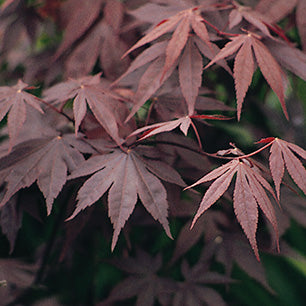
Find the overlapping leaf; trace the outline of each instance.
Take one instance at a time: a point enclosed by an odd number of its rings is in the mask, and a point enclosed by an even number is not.
[[[10,151],[15,143],[16,139],[19,134],[26,119],[26,103],[40,112],[43,113],[43,111],[40,105],[41,101],[36,97],[23,90],[29,88],[27,84],[19,80],[17,84],[11,87],[7,86],[0,87],[0,122],[8,112],[8,129],[10,140]]]
[[[109,90],[106,86],[102,86],[100,80],[100,76],[99,74],[92,77],[90,76],[77,79],[72,79],[68,81],[60,83],[46,90],[44,96],[46,101],[56,104],[63,102],[65,102],[70,99],[74,99],[73,109],[75,121],[75,133],[78,133],[79,127],[87,112],[87,104],[97,120],[111,137],[119,144],[121,143],[118,130],[117,119],[114,112],[114,108],[118,105],[119,96]]]
[[[271,35],[268,28],[266,24],[267,24],[268,21],[266,17],[255,10],[249,7],[240,5],[235,1],[233,1],[235,7],[231,12],[229,15],[229,27],[230,29],[236,26],[237,25],[244,19],[257,28],[265,35],[271,37]]]
[[[284,97],[284,89],[283,80],[284,74],[275,58],[271,54],[266,46],[258,39],[256,35],[251,33],[247,34],[241,34],[234,38],[228,43],[225,46],[205,68],[207,68],[218,61],[227,57],[239,50],[236,56],[234,66],[234,75],[236,92],[237,102],[237,112],[238,120],[240,119],[242,104],[248,88],[251,83],[254,70],[254,65],[253,56],[255,56],[256,60],[263,75],[272,89],[278,97],[285,115],[288,118]]]
[[[70,0],[65,3],[63,10],[63,17],[69,14],[68,22],[65,26],[65,32],[63,40],[56,53],[54,57],[58,57],[64,52],[79,38],[85,33],[95,20],[98,17],[103,0],[90,0],[86,1],[78,0]]]
[[[78,202],[76,209],[70,219],[77,215],[80,211],[93,204],[109,189],[108,196],[108,208],[110,218],[114,228],[114,232],[112,244],[112,250],[115,247],[119,234],[125,223],[133,211],[137,201],[138,196],[149,213],[162,224],[168,236],[171,237],[170,231],[167,219],[168,211],[168,206],[166,190],[156,175],[166,181],[184,186],[184,184],[177,172],[166,165],[167,173],[160,172],[161,162],[156,167],[154,161],[145,160],[133,150],[130,150],[126,153],[119,150],[116,150],[109,154],[93,156],[85,162],[76,170],[72,174],[69,178],[74,178],[87,175],[94,173],[83,185],[79,191],[77,196]]]
[[[224,231],[222,235],[219,238],[219,240],[214,241],[215,250],[213,253],[217,261],[223,264],[225,268],[225,273],[228,277],[231,275],[234,265],[235,264],[252,278],[259,282],[263,286],[271,293],[275,293],[269,285],[263,264],[255,258],[254,254],[251,248],[246,239],[241,232]],[[205,253],[201,256],[207,256]]]
[[[199,7],[180,11],[180,12],[162,21],[158,24],[146,35],[127,51],[124,56],[136,49],[144,45],[153,41],[167,33],[175,29],[171,38],[165,42],[158,43],[152,46],[137,58],[128,70],[121,78],[149,62],[153,62],[141,79],[135,97],[135,104],[130,115],[127,120],[131,118],[139,108],[163,83],[170,75],[178,62],[179,68],[179,78],[182,92],[188,106],[188,114],[193,115],[195,100],[202,82],[202,58],[201,53],[210,58],[214,56],[215,45],[210,42],[209,36],[204,22],[205,20],[201,17]],[[189,35],[191,30],[193,30],[200,42],[200,47],[195,45],[195,39]],[[161,53],[166,55],[164,61],[159,61]],[[143,87],[146,88],[146,95],[143,95]],[[154,79],[153,85],[148,82]]]
[[[215,44],[211,43],[209,46],[202,41],[199,37],[190,36],[182,53],[171,67],[166,72],[162,71],[165,64],[166,58],[164,54],[168,51],[166,47],[168,40],[156,43],[141,53],[134,61],[129,68],[114,84],[118,83],[128,75],[135,71],[143,66],[148,65],[147,69],[141,77],[139,81],[138,87],[134,97],[134,105],[127,119],[128,121],[145,102],[148,99],[163,85],[173,72],[178,63],[179,69],[179,78],[180,86],[183,96],[186,101],[188,109],[188,114],[192,115],[194,111],[194,107],[202,81],[202,54],[211,60],[220,49]],[[217,63],[231,74],[231,70],[223,59],[222,59]]]
[[[84,11],[91,16],[86,22],[77,30],[83,29],[85,33],[75,31],[75,33],[83,34],[79,37],[75,37],[68,27],[65,32],[65,37],[63,42],[59,49],[58,54],[61,54],[69,45],[69,41],[68,37],[77,38],[76,42],[76,46],[69,55],[65,63],[65,75],[69,77],[77,78],[90,73],[99,58],[101,68],[105,76],[111,79],[115,79],[127,69],[129,62],[128,58],[121,60],[121,56],[129,47],[120,35],[123,28],[124,30],[123,17],[125,12],[123,2],[116,0],[107,0],[103,9],[103,18],[101,19],[97,14],[101,5],[101,1],[94,1],[94,3],[90,4],[91,8],[85,3],[81,2],[78,9],[73,9],[85,17]],[[93,22],[88,29],[82,27],[86,27],[89,19]],[[93,14],[87,11],[88,10],[94,10]],[[73,22],[72,18],[68,18],[69,22]],[[125,35],[124,38],[127,39],[129,35]],[[82,6],[86,7],[83,10]]]
[[[295,13],[296,25],[298,30],[302,45],[304,50],[306,49],[306,24],[305,20],[306,6],[306,2],[303,0],[293,0],[289,1],[285,0],[260,0],[256,6],[256,10],[263,14],[271,23],[277,23],[282,19],[287,16],[295,9]]]
[[[0,159],[0,173],[6,183],[6,191],[0,203],[1,208],[18,190],[28,187],[36,181],[46,200],[47,210],[49,215],[51,211],[53,202],[60,192],[67,179],[67,172],[75,170],[84,159],[78,148],[82,151],[86,148],[86,144],[80,140],[76,140],[73,135],[68,134],[63,136],[49,137],[38,139],[34,139],[18,144],[11,153],[5,156]],[[93,150],[88,146],[88,153]]]
[[[184,305],[188,306],[199,305],[204,305],[212,306],[216,305],[221,306],[225,306],[226,304],[221,295],[215,290],[206,285],[213,284],[228,284],[234,282],[230,278],[216,272],[208,271],[208,264],[206,263],[200,262],[196,265],[190,268],[186,261],[183,261],[181,269],[184,277],[185,281],[178,284],[178,288],[174,294],[173,300],[171,305]]]
[[[269,162],[271,171],[275,186],[278,198],[280,197],[280,186],[284,173],[285,165],[290,175],[296,184],[300,187],[302,191],[306,194],[306,171],[303,165],[299,159],[294,155],[296,154],[306,160],[306,151],[298,146],[278,138],[274,138],[271,145]]]
[[[155,303],[155,299],[159,299],[160,295],[166,292],[173,291],[175,287],[172,281],[158,276],[157,273],[161,268],[162,264],[162,259],[159,253],[154,259],[148,254],[143,251],[138,251],[135,258],[129,257],[111,261],[113,264],[122,270],[130,274],[131,275],[124,279],[112,289],[110,295],[105,302],[105,304],[117,301],[122,301],[137,296],[136,305],[141,306],[153,306]]]
[[[258,220],[258,205],[271,223],[278,237],[277,224],[274,209],[266,193],[265,189],[271,193],[274,197],[274,193],[271,187],[268,183],[257,171],[252,168],[245,162],[238,159],[234,159],[228,163],[212,171],[192,185],[189,188],[208,181],[215,180],[207,190],[202,200],[199,208],[193,220],[192,225],[193,226],[199,217],[212,205],[221,197],[228,188],[235,174],[236,174],[236,179],[233,198],[234,198],[233,204],[235,213],[239,222],[248,238],[257,258],[259,259],[256,237],[257,224]]]

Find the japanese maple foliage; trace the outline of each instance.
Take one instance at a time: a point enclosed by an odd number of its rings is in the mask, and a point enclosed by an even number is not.
[[[43,1],[5,0],[0,7],[0,60],[2,64],[0,80],[0,119],[1,123],[0,164],[0,225],[10,244],[9,252],[14,252],[24,211],[36,220],[55,218],[53,236],[45,250],[33,284],[38,286],[48,275],[48,262],[54,249],[59,262],[67,262],[78,249],[78,240],[86,231],[99,232],[110,250],[122,256],[107,261],[127,273],[106,295],[95,297],[90,303],[110,304],[136,298],[136,305],[153,305],[157,301],[162,305],[226,305],[225,298],[214,284],[231,286],[236,281],[230,277],[234,263],[268,290],[273,292],[266,278],[260,252],[282,253],[282,246],[286,245],[284,237],[291,217],[305,227],[306,221],[304,199],[306,194],[305,143],[297,143],[291,131],[282,133],[277,123],[298,128],[303,120],[292,111],[298,98],[294,94],[298,82],[306,81],[305,24],[303,18],[306,7],[304,0],[289,1],[277,0],[270,1],[150,0],[91,0]],[[163,227],[167,243],[156,248],[152,231],[160,232]],[[297,194],[292,207],[288,201],[290,192]],[[200,248],[196,256],[189,256],[196,245]],[[65,229],[65,234],[57,238],[59,229]],[[22,294],[13,301],[22,304]],[[294,253],[289,247],[285,247],[288,256]],[[287,27],[276,23],[283,20],[287,21]],[[225,273],[215,269],[221,263]],[[298,29],[296,34],[289,32],[291,28]],[[273,104],[273,114],[268,108]],[[164,250],[171,244],[170,252]],[[41,205],[33,207],[29,202]]]

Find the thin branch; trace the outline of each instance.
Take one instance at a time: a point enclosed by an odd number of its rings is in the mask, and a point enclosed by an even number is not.
[[[214,153],[209,153],[204,151],[199,148],[199,149],[192,148],[186,145],[169,141],[155,140],[156,141],[152,141],[136,142],[129,146],[129,148],[132,148],[142,144],[148,144],[146,145],[155,144],[162,144],[179,147],[193,152],[204,156],[214,157],[214,158],[231,160],[235,158],[233,157],[229,157],[219,156]]]
[[[40,101],[48,107],[53,110],[59,114],[64,116],[67,119],[74,124],[75,123],[74,119],[73,119],[61,110],[58,109],[52,105],[42,99],[39,99]]]

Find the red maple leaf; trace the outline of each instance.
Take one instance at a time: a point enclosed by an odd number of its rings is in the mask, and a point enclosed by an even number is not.
[[[284,94],[283,77],[285,76],[278,63],[264,44],[260,40],[256,34],[248,33],[250,34],[240,34],[232,39],[214,58],[205,68],[207,68],[218,61],[227,57],[239,50],[235,58],[234,67],[234,74],[237,103],[237,112],[238,120],[240,119],[242,104],[247,91],[251,83],[254,70],[254,55],[263,75],[274,92],[275,92],[279,99],[286,117],[288,120],[288,115],[284,99]]]
[[[306,171],[304,167],[301,162],[295,155],[296,154],[300,156],[304,159],[306,159],[306,151],[298,146],[278,138],[274,138],[271,145],[269,163],[278,198],[280,197],[280,186],[284,173],[285,165],[290,175],[296,184],[300,187],[302,191],[306,194]]]
[[[115,115],[115,111],[114,110],[122,98],[108,88],[108,85],[100,82],[100,74],[93,76],[89,76],[77,79],[71,79],[68,81],[60,83],[48,89],[44,93],[44,99],[53,104],[58,104],[60,103],[65,104],[70,99],[74,99],[73,108],[75,123],[75,133],[77,134],[79,127],[87,112],[87,105],[88,105],[96,119],[110,136],[119,144],[123,141],[119,138],[118,125],[118,119]]]
[[[306,49],[306,23],[305,19],[306,7],[306,2],[303,0],[293,0],[289,1],[285,0],[259,0],[256,6],[256,10],[262,14],[263,14],[266,19],[271,23],[275,24],[284,18],[288,15],[295,9],[295,14],[296,24],[301,40],[302,45],[304,50]]]
[[[23,188],[28,187],[36,181],[38,186],[46,199],[47,212],[50,214],[53,202],[60,192],[67,180],[67,171],[71,172],[77,168],[80,163],[84,161],[84,157],[80,152],[87,148],[87,152],[92,152],[92,148],[88,145],[70,134],[62,136],[48,137],[29,140],[19,144],[13,149],[11,153],[5,156],[0,159],[0,172],[3,179],[7,184],[5,193],[0,203],[0,207],[6,204],[9,199],[19,190]]]
[[[165,122],[157,123],[140,128],[131,133],[129,137],[145,132],[139,140],[143,140],[147,138],[160,133],[167,132],[171,131],[178,127],[179,127],[185,136],[187,136],[188,130],[191,124],[193,128],[196,135],[198,139],[199,144],[201,147],[201,141],[200,141],[198,132],[192,120],[192,119],[213,120],[227,120],[232,119],[221,115],[220,115],[193,115],[191,116],[187,116],[173,120]]]
[[[234,191],[234,199],[233,204],[236,216],[246,235],[249,240],[257,258],[259,259],[256,237],[257,224],[258,220],[258,205],[271,223],[277,235],[277,224],[274,209],[268,197],[264,188],[267,190],[275,197],[273,190],[269,184],[254,168],[250,166],[244,161],[237,158],[224,165],[212,171],[199,180],[187,188],[191,188],[197,185],[208,181],[215,180],[207,190],[202,200],[199,208],[193,220],[192,225],[193,226],[199,217],[212,205],[221,197],[228,188],[235,174],[236,174],[236,181]]]
[[[109,189],[108,200],[109,215],[114,227],[114,233],[112,243],[112,251],[116,244],[121,230],[127,220],[133,211],[137,201],[138,196],[149,213],[162,224],[168,236],[171,237],[170,231],[167,219],[168,211],[168,206],[166,190],[160,181],[157,176],[166,181],[184,186],[185,184],[175,170],[161,162],[156,166],[154,161],[146,160],[139,155],[135,150],[129,150],[127,153],[120,150],[115,150],[109,154],[93,156],[82,164],[80,167],[71,174],[70,179],[95,173],[83,184],[77,195],[78,203],[76,209],[70,219],[77,215],[80,211],[93,204]],[[159,170],[164,166],[168,173]]]
[[[165,42],[157,43],[144,52],[135,61],[128,70],[117,82],[128,74],[147,63],[153,61],[140,80],[135,97],[135,104],[127,120],[131,118],[139,108],[163,83],[172,73],[177,63],[179,67],[179,77],[181,89],[188,106],[188,113],[193,115],[195,100],[202,82],[202,58],[201,53],[211,59],[214,55],[217,47],[211,43],[205,24],[206,20],[201,17],[200,12],[201,10],[197,7],[181,10],[180,12],[162,21],[125,53],[123,57],[134,50],[144,45],[153,41],[167,33],[175,29],[171,38]],[[223,62],[219,63],[224,66],[229,71],[228,67]],[[192,29],[195,34],[195,37],[189,33]],[[161,54],[165,54],[164,60]]]
[[[26,103],[40,112],[43,113],[43,111],[40,106],[41,100],[23,90],[31,88],[26,84],[20,80],[19,80],[17,84],[11,87],[7,86],[0,87],[0,122],[8,112],[8,129],[10,140],[10,145],[9,150],[11,150],[15,143],[16,139],[19,134],[26,119]]]

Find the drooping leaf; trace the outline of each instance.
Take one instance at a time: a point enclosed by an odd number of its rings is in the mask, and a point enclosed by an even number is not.
[[[304,80],[306,80],[306,54],[300,50],[289,45],[281,41],[277,40],[270,40],[265,42],[271,53],[280,64],[285,68]]]
[[[203,68],[202,63],[202,57],[198,49],[194,46],[192,41],[189,40],[180,59],[179,66],[179,76],[180,84],[182,91],[182,93],[187,102],[188,108],[188,114],[193,116],[195,102],[198,95],[199,88],[202,82],[202,72]]]
[[[185,279],[184,281],[178,284],[178,288],[174,294],[172,305],[184,305],[188,306],[197,305],[202,305],[204,304],[210,306],[216,305],[221,306],[225,306],[226,304],[221,295],[215,290],[206,285],[213,284],[228,284],[233,282],[232,279],[216,272],[208,271],[209,266],[208,263],[199,261],[196,265],[190,268],[186,261],[183,261],[181,267],[182,273]]]
[[[100,81],[100,74],[97,75],[85,77],[78,79],[72,79],[68,81],[60,83],[46,90],[44,93],[45,100],[54,104],[64,103],[70,99],[74,99],[73,109],[75,121],[75,133],[77,134],[80,125],[86,114],[87,106],[88,105],[97,120],[111,137],[119,144],[122,142],[119,136],[118,125],[118,120],[115,115],[114,110],[119,103],[120,97],[115,93],[110,90],[107,86],[103,86]]]
[[[211,44],[209,38],[208,33],[199,9],[196,7],[181,11],[175,15],[170,17],[156,25],[153,29],[124,54],[124,56],[136,49],[144,45],[153,41],[166,33],[175,29],[171,38],[167,42],[166,48],[164,42],[158,43],[158,47],[151,46],[145,55],[140,55],[136,66],[136,61],[120,79],[130,73],[144,64],[154,60],[149,67],[140,80],[135,98],[135,104],[127,120],[131,118],[139,108],[165,81],[171,74],[178,62],[179,67],[180,81],[182,92],[188,105],[188,110],[189,114],[193,114],[195,101],[202,80],[201,76],[202,72],[202,59],[198,49],[194,44],[192,38],[189,34],[192,29],[201,42],[208,45],[211,49]],[[161,61],[161,56],[155,60],[158,54],[165,49],[165,60]],[[192,85],[191,89],[189,85]]]
[[[6,191],[1,201],[0,206],[5,205],[10,198],[19,190],[23,188],[28,187],[36,181],[46,200],[47,212],[50,214],[53,202],[60,192],[64,185],[67,179],[67,172],[75,170],[84,159],[83,155],[79,151],[77,141],[74,140],[74,136],[68,134],[63,136],[49,137],[38,139],[29,140],[19,144],[13,149],[11,153],[5,156],[0,159],[0,172],[3,177],[5,182],[7,182]],[[82,150],[86,146],[80,139]],[[88,145],[88,153],[92,150]]]
[[[167,132],[171,131],[178,127],[180,127],[180,129],[183,133],[186,137],[187,136],[188,130],[192,122],[191,118],[192,119],[215,120],[226,120],[230,119],[230,118],[220,115],[193,115],[191,116],[187,116],[170,121],[166,122],[157,123],[137,129],[129,135],[129,137],[145,132],[141,137],[140,140],[143,140],[147,138],[160,133]]]
[[[157,273],[161,268],[162,264],[162,258],[159,254],[153,258],[148,254],[143,251],[138,250],[135,258],[128,257],[112,260],[112,264],[130,275],[124,279],[113,288],[108,298],[104,302],[105,304],[117,301],[123,302],[125,300],[137,296],[136,305],[139,306],[154,306],[156,298],[158,301],[163,293],[175,290],[175,286],[173,281],[158,276]]]
[[[256,60],[263,75],[272,89],[278,97],[285,115],[288,120],[288,114],[286,108],[284,97],[284,92],[283,77],[285,76],[278,63],[264,44],[258,39],[256,35],[250,34],[241,34],[236,37],[232,38],[232,41],[228,43],[224,47],[205,68],[207,68],[218,61],[233,54],[240,48],[240,49],[235,58],[234,73],[235,84],[237,99],[237,104],[238,111],[237,113],[238,119],[240,118],[242,103],[249,85],[250,85],[253,73],[253,60],[252,49]]]
[[[166,190],[158,178],[149,171],[155,172],[147,165],[151,163],[147,160],[145,164],[143,160],[134,150],[130,150],[126,153],[119,150],[116,150],[109,154],[93,156],[85,162],[76,170],[72,174],[69,178],[74,178],[94,173],[84,184],[78,192],[78,203],[76,209],[70,219],[77,215],[80,211],[93,204],[109,189],[108,200],[109,215],[114,227],[114,234],[112,244],[112,251],[117,242],[120,231],[133,211],[137,201],[138,196],[149,213],[162,224],[168,236],[171,237],[171,235],[167,219],[168,211],[168,206]],[[162,179],[173,182],[173,178],[170,176],[161,175]],[[180,179],[177,184],[182,184]],[[160,174],[155,171],[156,176]]]
[[[251,83],[254,70],[254,61],[250,43],[248,40],[240,49],[236,57],[234,65],[235,87],[236,91],[237,101],[237,112],[238,120],[240,120],[240,116],[245,95]]]
[[[77,46],[72,49],[65,62],[65,77],[78,78],[90,73],[93,69],[98,59],[104,75],[109,79],[113,80],[123,73],[128,67],[130,60],[127,58],[121,61],[121,57],[128,48],[128,46],[123,38],[122,31],[124,28],[124,20],[125,6],[120,0],[106,1],[102,1],[100,0],[93,4],[98,6],[98,13],[102,2],[106,2],[103,11],[103,16],[101,19],[101,12],[96,18],[90,26],[73,44]],[[68,21],[72,20],[68,16]],[[97,6],[96,8],[95,15],[97,12]],[[87,9],[94,9],[92,8],[84,8]]]
[[[170,76],[176,66],[172,66],[171,70],[166,73],[162,79],[163,72],[162,68],[165,60],[163,56],[160,56],[150,64],[148,68],[142,76],[139,82],[137,90],[134,97],[135,104],[133,106],[129,115],[125,121],[129,121],[132,117],[138,110],[161,86]]]
[[[176,240],[176,244],[173,256],[171,260],[172,265],[175,262],[195,245],[197,244],[200,239],[204,234],[205,238],[205,242],[209,243],[215,239],[223,233],[220,227],[225,227],[229,226],[229,220],[223,212],[219,211],[211,211],[209,210],[199,218],[195,224],[191,229],[191,222],[186,223],[184,227],[181,230]]]
[[[26,103],[40,112],[43,113],[43,111],[40,105],[41,101],[36,97],[30,94],[25,91],[23,91],[30,87],[19,79],[17,84],[11,87],[6,86],[0,87],[0,122],[8,112],[8,128],[10,140],[10,151],[14,145],[19,134],[26,119]]]
[[[174,31],[175,35],[173,33],[173,40],[170,40],[168,45],[169,51],[167,55],[166,63],[173,62],[174,64],[176,55],[170,54],[171,46],[181,41],[182,47],[178,47],[181,51],[187,41],[186,33],[187,35],[191,27],[199,37],[206,42],[209,43],[208,37],[207,30],[203,22],[203,18],[199,15],[201,11],[196,8],[191,8],[189,9],[180,11],[180,12],[162,21],[154,27],[155,28],[142,38],[131,48],[125,53],[123,57],[125,56],[134,50],[142,46],[155,40],[168,32],[172,31],[177,25],[184,34],[180,36],[178,31]],[[170,64],[168,68],[165,63],[166,68],[165,71],[171,66]],[[180,43],[177,44],[180,45]]]
[[[304,159],[306,159],[306,151],[298,146],[278,138],[275,138],[272,143],[270,151],[270,159],[269,157],[270,167],[271,171],[277,193],[278,199],[280,196],[280,185],[283,177],[285,164],[290,175],[294,181],[306,195],[306,171],[303,165],[299,159],[294,155],[296,154],[300,156]]]
[[[261,284],[266,289],[273,294],[274,292],[270,286],[268,282],[263,264],[256,259],[249,244],[247,244],[247,241],[243,235],[239,232],[224,231],[218,242],[215,242],[216,249],[214,253],[217,261],[223,264],[225,268],[225,272],[226,276],[230,276],[235,263],[246,273],[252,278]]]
[[[180,127],[181,131],[185,134],[186,137],[188,129],[191,123],[191,120],[189,116],[185,117],[181,118],[173,120],[173,121],[157,123],[147,126],[140,128],[133,132],[130,136],[132,136],[145,132],[140,139],[141,140],[143,140],[159,133],[166,132],[173,130],[178,127]]]
[[[63,18],[67,13],[69,16],[67,24],[65,25],[64,38],[55,55],[56,58],[62,54],[87,30],[92,24],[98,16],[100,11],[102,0],[92,0],[86,1],[76,0],[68,0],[65,4],[63,11]]]
[[[276,219],[274,209],[264,189],[268,190],[275,197],[272,189],[264,178],[255,170],[246,163],[238,159],[233,159],[233,160],[209,173],[192,185],[187,188],[190,188],[208,181],[215,180],[207,190],[202,200],[199,208],[193,220],[192,225],[193,226],[199,217],[212,205],[221,197],[228,188],[233,177],[236,173],[236,181],[234,191],[234,199],[233,204],[235,213],[239,222],[248,238],[258,260],[259,256],[256,239],[256,235],[258,216],[258,205],[271,223],[278,239],[278,233]]]
[[[22,214],[18,206],[17,205],[17,197],[15,196],[10,199],[0,210],[0,225],[2,233],[6,236],[10,244],[10,252],[11,254],[14,249],[16,240],[18,232],[21,227],[22,223]]]

